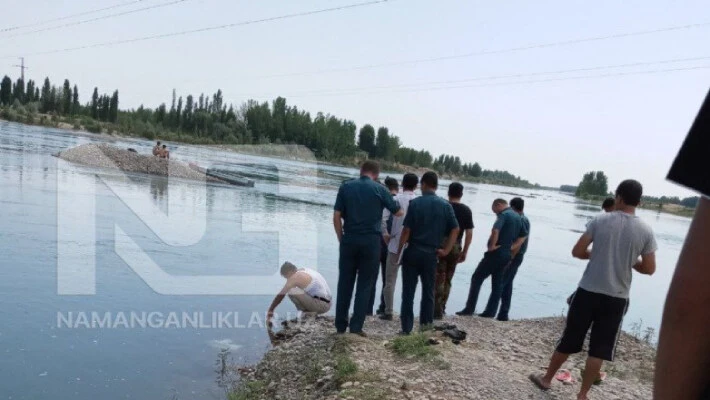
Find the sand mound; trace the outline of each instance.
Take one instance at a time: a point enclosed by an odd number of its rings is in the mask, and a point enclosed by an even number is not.
[[[105,143],[97,144],[92,143],[82,145],[59,153],[58,157],[67,161],[88,166],[120,170],[128,172],[143,173],[148,174],[214,182],[219,181],[191,168],[186,164],[149,155],[144,155],[115,147]]]

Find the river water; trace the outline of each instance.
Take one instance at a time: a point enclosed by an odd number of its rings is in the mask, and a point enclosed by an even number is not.
[[[151,141],[102,137],[0,121],[0,331],[0,397],[15,399],[222,399],[225,391],[216,384],[216,360],[224,348],[235,363],[255,363],[271,344],[262,323],[263,315],[281,281],[274,275],[284,260],[321,270],[334,290],[337,282],[338,247],[331,223],[332,207],[339,182],[357,174],[354,169],[244,155],[215,148],[181,145],[170,146],[173,159],[237,169],[255,181],[254,189],[82,168],[57,159],[52,154],[84,143],[105,141],[149,154]],[[471,274],[480,258],[493,220],[489,204],[498,197],[524,196],[532,230],[528,253],[517,277],[511,317],[520,318],[560,315],[566,310],[565,299],[574,289],[586,264],[569,256],[571,248],[591,217],[600,211],[559,192],[468,184],[462,201],[473,209],[476,227],[468,260],[457,268],[449,304],[450,313],[463,307]],[[665,295],[690,219],[642,210],[638,214],[654,228],[658,242],[658,272],[652,277],[635,275],[625,329],[658,328]],[[479,312],[485,302],[489,289],[488,282],[482,291]],[[287,300],[278,311],[293,312],[294,308]]]

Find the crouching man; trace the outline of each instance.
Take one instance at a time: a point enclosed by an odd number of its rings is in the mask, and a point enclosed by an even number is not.
[[[267,313],[267,325],[270,326],[275,310],[287,294],[299,312],[306,314],[317,315],[326,313],[330,310],[332,297],[330,289],[325,279],[321,274],[314,270],[305,268],[300,269],[290,262],[285,262],[281,267],[280,273],[287,280],[284,286],[274,299]]]

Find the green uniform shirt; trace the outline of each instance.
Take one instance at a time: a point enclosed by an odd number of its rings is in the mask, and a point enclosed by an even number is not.
[[[358,179],[353,179],[342,184],[337,195],[334,210],[340,211],[344,222],[343,230],[344,236],[381,234],[382,211],[385,207],[394,214],[400,209],[389,192],[385,187],[366,176],[362,176]]]
[[[530,240],[530,222],[528,218],[523,214],[521,214],[521,218],[523,226],[525,229],[527,238],[521,246],[520,250],[518,254],[521,256],[525,254],[527,250],[528,244]]]
[[[412,200],[409,205],[404,222],[404,226],[410,229],[409,245],[427,250],[435,251],[441,245],[443,238],[449,234],[451,230],[458,227],[458,223],[455,217],[453,209],[449,202],[439,197],[433,192],[423,192],[421,196]]]
[[[499,214],[496,221],[493,226],[493,229],[499,230],[498,241],[496,244],[501,247],[494,252],[504,255],[505,254],[510,255],[512,245],[517,239],[528,235],[528,231],[524,225],[521,216],[510,208],[507,208]]]

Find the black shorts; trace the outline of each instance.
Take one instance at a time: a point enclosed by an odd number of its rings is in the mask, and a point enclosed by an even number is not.
[[[614,297],[602,294],[591,292],[578,288],[572,299],[567,318],[566,327],[563,335],[557,345],[557,351],[566,354],[579,353],[582,349],[587,333],[591,326],[591,331],[589,347],[589,356],[609,361],[613,361],[618,340],[624,316],[628,308],[628,299]]]

